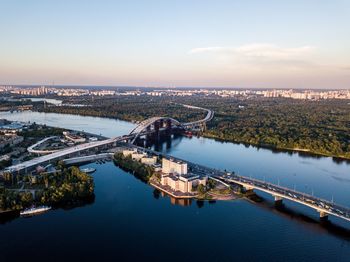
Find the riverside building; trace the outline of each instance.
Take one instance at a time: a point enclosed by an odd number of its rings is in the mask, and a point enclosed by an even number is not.
[[[181,161],[170,159],[162,158],[162,173],[160,183],[163,186],[168,187],[175,192],[178,191],[182,193],[191,193],[195,192],[197,187],[201,184],[205,186],[207,182],[207,177],[200,178],[199,176],[188,172],[187,167],[187,163]]]

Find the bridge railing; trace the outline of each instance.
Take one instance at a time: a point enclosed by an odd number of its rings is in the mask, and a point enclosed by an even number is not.
[[[246,181],[254,183],[251,185],[256,186],[262,188],[261,184],[271,188],[274,188],[286,193],[285,196],[289,193],[293,194],[294,195],[300,195],[302,196],[304,201],[309,204],[313,204],[306,201],[304,200],[306,199],[311,200],[315,202],[319,202],[324,204],[328,206],[339,210],[346,213],[346,217],[350,217],[350,209],[346,207],[315,196],[309,194],[285,187],[261,180],[237,175],[233,174],[235,175],[231,175],[232,180],[237,180],[233,178],[235,177],[237,178],[239,182],[247,183]],[[268,189],[267,190],[271,191],[271,193],[275,191]],[[314,204],[312,205],[316,206],[318,205]]]

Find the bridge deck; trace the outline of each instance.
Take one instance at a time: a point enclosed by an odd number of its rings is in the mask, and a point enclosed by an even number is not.
[[[296,202],[314,209],[320,212],[336,216],[345,220],[350,221],[350,209],[332,202],[294,190],[284,187],[260,180],[232,174],[228,176],[226,172],[216,169],[204,166],[188,161],[158,152],[152,150],[141,148],[142,147],[132,146],[139,149],[156,155],[186,162],[193,172],[204,175],[208,175],[218,179],[222,180],[227,183],[233,183],[252,188],[268,193],[274,196],[277,196]]]

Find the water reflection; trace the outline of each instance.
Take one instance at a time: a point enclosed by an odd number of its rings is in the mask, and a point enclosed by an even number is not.
[[[279,149],[267,146],[262,146],[247,144],[248,143],[230,142],[225,141],[215,138],[211,138],[215,141],[219,143],[224,144],[230,143],[231,144],[242,145],[246,148],[249,149],[251,148],[256,150],[257,151],[263,150],[267,150],[271,151],[272,154],[283,154],[287,155],[292,156],[296,155],[302,158],[318,159],[327,158],[327,156],[320,155],[316,154],[306,151],[297,151],[286,149]],[[350,159],[346,159],[338,157],[330,157],[335,164],[341,164],[345,162],[345,163],[350,164]]]
[[[161,191],[157,190],[159,189],[154,189],[153,192],[153,196],[155,199],[159,199],[161,195]]]
[[[186,206],[190,206],[192,203],[192,199],[181,199],[175,198],[169,195],[164,192],[157,189],[154,189],[153,192],[153,197],[158,200],[160,197],[164,198],[168,198],[170,199],[170,203],[173,205]]]
[[[95,201],[95,194],[92,195],[92,196],[81,199],[77,201],[61,204],[54,206],[50,212],[53,210],[57,209],[61,209],[67,211],[84,207],[91,205],[93,205]],[[21,218],[19,212],[20,211],[13,211],[9,212],[0,214],[0,224],[5,224],[11,222],[12,220],[19,219],[30,219],[33,217],[25,217]],[[39,214],[36,216],[41,216],[45,215],[45,213],[43,214]]]
[[[190,206],[192,203],[192,199],[179,199],[172,197],[170,197],[170,203],[173,205],[186,206]]]
[[[268,200],[270,199],[261,198],[263,201],[251,203],[261,209],[266,210],[291,221],[294,221],[310,230],[320,233],[329,233],[342,239],[350,242],[350,229],[342,226],[333,222],[329,220],[320,220],[316,215],[314,217],[298,211],[295,207],[292,208],[283,203],[278,205],[276,205],[274,201]]]

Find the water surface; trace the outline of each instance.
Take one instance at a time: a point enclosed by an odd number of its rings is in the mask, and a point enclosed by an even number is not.
[[[87,166],[97,167],[97,171],[94,175],[95,183],[95,203],[68,210],[59,209],[40,216],[26,219],[17,219],[0,225],[0,261],[14,261],[21,259],[32,261],[45,259],[52,261],[97,261],[137,261],[142,260],[165,261],[309,261],[349,261],[350,253],[350,223],[331,217],[328,224],[318,223],[318,215],[314,210],[286,201],[284,210],[278,211],[273,206],[272,198],[268,195],[260,193],[265,200],[262,204],[256,204],[243,200],[198,204],[194,200],[189,206],[173,205],[170,198],[161,196],[152,188],[110,163],[102,165],[92,164]],[[269,150],[228,143],[223,143],[203,138],[187,138],[183,137],[161,144],[158,149],[188,160],[221,169],[234,170],[243,175],[250,176],[287,186],[309,193],[329,199],[333,198],[339,203],[350,206],[350,165],[346,162],[338,163],[327,157],[317,158],[282,152],[276,153]],[[129,122],[89,117],[29,112],[21,113],[0,113],[0,118],[25,121],[33,121],[44,124],[86,131],[111,137],[128,133],[135,126]]]

